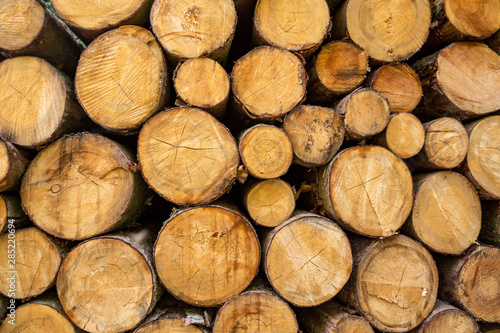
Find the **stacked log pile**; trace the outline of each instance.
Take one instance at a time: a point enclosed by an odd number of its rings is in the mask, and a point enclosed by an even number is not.
[[[382,332],[500,332],[500,57],[499,53],[500,5],[499,1],[423,0],[378,1],[372,0],[143,0],[139,1],[37,0],[0,0],[0,321],[0,332],[266,332],[271,333]]]

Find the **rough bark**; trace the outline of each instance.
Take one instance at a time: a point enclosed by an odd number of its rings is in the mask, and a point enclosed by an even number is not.
[[[441,256],[436,258],[438,265],[440,281],[440,286],[439,293],[440,297],[465,310],[476,318],[488,322],[496,322],[500,321],[500,248],[487,245],[472,245],[465,253],[460,256]]]
[[[481,201],[482,213],[482,221],[481,230],[479,236],[479,240],[488,244],[494,245],[500,247],[500,201]]]
[[[283,129],[290,139],[292,143],[294,156],[294,163],[308,167],[320,166],[328,163],[339,149],[344,140],[345,131],[345,127],[341,117],[332,109],[318,106],[300,105],[292,110],[286,117],[283,125]]]
[[[0,135],[12,143],[29,148],[37,148],[56,140],[64,134],[80,129],[86,118],[84,113],[72,93],[71,80],[58,71],[43,59],[35,57],[13,57],[0,63],[0,99],[1,103],[0,110],[3,116],[0,122]]]
[[[213,201],[229,190],[237,175],[239,160],[238,149],[234,138],[226,127],[210,114],[198,108],[184,107],[171,109],[160,113],[148,120],[141,130],[138,141],[138,157],[144,178],[149,185],[165,199],[179,205],[191,206],[205,204]]]
[[[175,104],[179,106],[191,106],[200,108],[208,112],[220,120],[225,116],[230,90],[230,83],[229,76],[221,65],[212,59],[206,58],[193,58],[179,64],[174,72],[173,79],[174,86],[177,97]]]
[[[408,164],[415,170],[419,171],[424,170],[451,169],[457,167],[463,161],[467,154],[469,143],[467,132],[461,122],[453,118],[443,117],[423,124],[425,131],[425,139],[423,149],[415,156],[408,160]]]
[[[189,58],[202,57],[208,57],[219,62],[224,66],[233,39],[237,21],[236,10],[232,0],[193,0],[172,2],[167,0],[156,0],[151,9],[150,20],[153,31],[166,53],[170,66],[174,69],[180,60]]]
[[[27,166],[30,162],[30,154],[26,151],[17,148],[8,141],[4,139],[0,138],[0,192],[15,192],[19,190],[22,176]]]
[[[347,36],[365,51],[367,55],[376,60],[385,62],[404,61],[413,55],[426,41],[430,24],[431,13],[429,2],[425,0],[383,1],[372,0],[368,1],[360,0],[346,0],[334,15],[332,34],[334,39],[341,39]]]
[[[419,325],[431,311],[436,301],[438,290],[438,272],[434,261],[431,255],[422,245],[408,237],[401,235],[395,235],[390,237],[379,240],[357,237],[350,238],[353,251],[354,268],[350,278],[346,285],[339,294],[339,299],[350,307],[359,310],[375,329],[387,332],[405,332]]]
[[[81,240],[111,231],[132,223],[141,212],[148,196],[146,186],[137,170],[133,157],[126,149],[115,142],[97,134],[84,133],[65,136],[41,151],[29,166],[23,178],[20,193],[23,207],[32,221],[43,230],[50,234],[64,239]]]
[[[85,241],[74,247],[62,262],[57,279],[57,293],[65,312],[78,327],[91,332],[122,332],[136,327],[153,309],[162,292],[156,277],[152,262],[152,246],[156,233],[152,230],[144,228],[95,238]]]
[[[209,318],[207,316],[207,312],[199,308],[189,307],[164,307],[159,303],[158,305],[154,310],[133,333],[209,333],[208,327],[210,326]]]
[[[324,217],[309,213],[299,213],[273,229],[262,239],[263,245],[263,267],[269,281],[277,293],[291,304],[304,307],[315,306],[327,301],[336,295],[346,282],[351,272],[352,265],[351,248],[347,237],[340,227],[332,221]]]
[[[75,88],[78,99],[84,110],[93,121],[107,130],[119,134],[132,134],[137,132],[142,124],[162,107],[167,102],[170,92],[170,84],[165,61],[161,47],[150,32],[143,28],[135,26],[122,26],[116,29],[105,33],[98,37],[85,49],[80,58],[75,78]]]
[[[329,8],[325,0],[296,1],[282,0],[258,0],[255,8],[253,37],[252,41],[254,45],[268,45],[281,48],[293,52],[297,52],[307,59],[311,57],[321,44],[326,37],[331,27]]]
[[[365,146],[345,149],[335,156],[332,161],[321,170],[318,177],[318,194],[327,213],[344,227],[349,230],[365,236],[376,237],[385,237],[395,234],[403,224],[410,213],[413,201],[413,187],[410,173],[406,165],[397,157],[386,149],[378,146]]]
[[[26,226],[30,224],[29,218],[22,209],[21,204],[20,198],[16,195],[0,194],[0,234],[6,233],[10,228],[19,229]]]
[[[18,56],[36,56],[44,59],[59,69],[72,76],[74,75],[79,56],[83,48],[81,44],[76,40],[68,29],[39,1],[33,0],[8,0],[1,3],[0,8],[0,50],[13,57]]]
[[[404,231],[424,244],[433,251],[446,254],[459,255],[475,242],[481,228],[481,205],[478,194],[475,188],[464,176],[452,171],[442,171],[434,173],[414,175],[415,199],[411,216],[404,227]]]
[[[155,263],[159,278],[165,287],[171,294],[185,302],[197,306],[216,306],[222,304],[244,290],[250,283],[256,275],[260,260],[260,248],[257,236],[249,221],[236,211],[216,205],[186,209],[175,213],[166,223],[162,229],[155,244]]]

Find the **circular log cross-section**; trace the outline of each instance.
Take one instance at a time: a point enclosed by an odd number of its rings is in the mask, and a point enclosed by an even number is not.
[[[30,161],[26,157],[24,153],[19,150],[7,140],[0,138],[0,193],[18,190],[21,180],[21,178],[26,168]]]
[[[122,25],[145,25],[148,21],[148,16],[153,0],[108,0],[104,1],[96,0],[52,0],[51,3],[55,11],[64,21],[67,25],[81,37],[87,41],[91,40],[107,31]]]
[[[56,244],[39,229],[33,228],[20,229],[15,232],[15,237],[9,232],[0,236],[0,249],[5,255],[0,257],[0,292],[6,296],[17,299],[27,299],[41,294],[53,286],[62,260],[62,256]],[[9,279],[13,274],[16,276],[13,280]],[[14,245],[15,247],[15,252],[12,251]],[[16,288],[11,288],[13,283]]]
[[[446,254],[457,255],[463,252],[477,240],[481,227],[481,204],[476,189],[464,176],[452,171],[443,171],[435,173],[414,176],[416,194],[411,217],[405,226],[410,234],[433,251]]]
[[[367,80],[367,86],[381,93],[389,102],[391,113],[408,112],[412,112],[419,103],[422,96],[422,88],[419,77],[411,67],[404,63],[397,62],[384,65],[380,67],[369,76]]]
[[[183,104],[200,108],[208,112],[218,119],[222,119],[226,112],[230,89],[230,83],[229,76],[221,65],[217,62],[209,58],[194,58],[186,61],[178,66],[174,73],[173,81],[175,90],[178,97],[176,104]]]
[[[406,159],[416,155],[422,148],[425,142],[425,130],[420,120],[414,115],[410,113],[398,113],[391,116],[386,129],[374,139],[374,142],[387,148],[397,156],[403,159]]]
[[[486,198],[491,199],[500,199],[500,116],[490,116],[482,119],[467,126],[469,134],[469,143],[466,161],[466,167],[467,171],[465,173],[468,177],[478,189],[480,194]]]
[[[239,150],[242,161],[249,173],[253,176],[260,179],[268,179],[277,178],[284,175],[288,170],[292,163],[293,155],[292,143],[284,131],[277,127],[270,125],[259,124],[244,131],[239,138]]]
[[[427,38],[431,19],[430,5],[428,0],[347,0],[337,11],[333,19],[333,38],[340,39],[347,35],[350,39],[364,50],[370,57],[382,62],[389,62],[406,60],[422,47]]]
[[[307,102],[314,105],[323,105],[330,106],[336,97],[351,92],[362,83],[366,76],[368,69],[368,58],[365,52],[353,43],[345,40],[331,42],[323,46],[315,58],[308,67],[308,73],[309,77],[307,89]]]
[[[30,148],[35,148],[55,140],[63,134],[77,129],[84,114],[76,100],[70,97],[70,89],[65,80],[57,71],[57,70],[44,60],[36,57],[16,57],[0,62],[0,96],[2,117],[0,119],[0,135],[12,143]]]
[[[17,308],[15,312],[15,325],[9,322],[9,317],[0,325],[0,332],[5,333],[27,333],[46,332],[69,333],[77,333],[77,332],[71,322],[64,313],[55,307],[46,304],[34,303],[27,303]]]
[[[204,206],[185,210],[175,215],[168,220],[159,235],[155,245],[155,263],[159,278],[169,292],[186,303],[198,306],[215,306],[220,305],[244,290],[250,283],[256,275],[260,260],[260,247],[256,233],[250,223],[241,215],[231,210],[218,206]]]
[[[24,212],[22,208],[21,203],[19,196],[14,195],[0,194],[0,235],[4,233],[13,228],[17,230],[26,226],[30,224],[29,218]]]
[[[376,237],[383,237],[395,234],[409,216],[413,201],[413,186],[410,172],[404,162],[386,149],[378,146],[365,146],[363,147],[355,147],[344,150],[337,155],[324,170],[323,174],[319,181],[319,195],[323,202],[323,206],[329,215],[351,231],[367,236]]]
[[[297,308],[296,311],[298,320],[302,328],[311,333],[375,333],[369,322],[364,317],[354,314],[358,312],[345,307],[334,301],[330,301],[312,309],[306,308]]]
[[[201,57],[206,56],[224,64],[227,58],[236,27],[237,20],[235,7],[232,0],[191,0],[181,1],[155,0],[151,10],[150,17],[151,27],[158,40],[166,52],[171,67],[175,68],[180,59]]]
[[[468,42],[460,42],[449,45],[433,55],[423,58],[413,65],[421,80],[423,91],[422,103],[427,113],[434,117],[450,116],[461,120],[480,117],[500,109],[500,69],[500,55],[495,52],[482,43]]]
[[[234,95],[235,108],[246,118],[264,120],[271,120],[282,117],[300,103],[304,98],[306,93],[307,73],[300,59],[291,52],[268,46],[263,46],[254,49],[236,61],[232,73],[232,91]]]
[[[255,8],[254,21],[254,42],[259,45],[270,45],[291,51],[300,53],[306,58],[312,55],[319,47],[327,35],[330,28],[330,15],[327,3],[323,0],[311,0],[307,1],[295,0],[258,0]]]
[[[409,164],[417,170],[442,169],[452,169],[460,165],[466,156],[469,144],[467,132],[461,122],[453,118],[443,117],[424,124],[425,134],[425,139],[423,149],[415,156],[408,160]]]
[[[442,257],[438,263],[440,278],[440,297],[456,304],[478,319],[488,322],[500,322],[500,248],[486,245],[473,245],[462,255],[458,257]]]
[[[138,173],[134,173],[131,156],[113,141],[97,134],[80,133],[63,137],[40,152],[29,166],[23,178],[20,193],[23,206],[31,220],[44,231],[59,238],[81,240],[116,229],[134,220],[141,208],[146,187]]]
[[[157,289],[154,270],[144,253],[129,242],[119,238],[107,236],[86,241],[73,248],[63,261],[57,279],[57,292],[65,312],[76,325],[89,332],[123,332],[131,329],[140,323],[153,308],[155,301]]]
[[[358,263],[354,268],[350,279],[339,295],[341,301],[361,312],[366,319],[378,330],[386,332],[405,332],[419,325],[432,310],[437,297],[438,287],[438,273],[436,265],[431,255],[422,245],[408,237],[400,235],[396,235],[377,241],[370,239],[352,239],[354,252],[354,262]]]
[[[426,319],[416,328],[409,333],[440,333],[444,332],[463,333],[480,333],[479,327],[475,320],[465,312],[443,301],[437,300],[435,307]]]
[[[283,129],[290,139],[292,143],[294,156],[294,163],[307,167],[321,166],[329,162],[338,151],[343,142],[345,134],[345,129],[343,119],[332,109],[318,106],[300,105],[290,112],[286,117],[283,125]]]
[[[351,248],[347,237],[340,227],[332,221],[319,215],[305,213],[294,216],[271,231],[263,241],[263,267],[269,281],[277,293],[290,303],[299,306],[316,306],[334,297],[348,280],[352,267]]]
[[[294,191],[290,185],[281,179],[270,179],[255,182],[249,185],[245,184],[247,186],[244,191],[243,198],[243,203],[249,215],[256,224],[267,227],[276,227],[291,216],[295,208],[295,195]]]
[[[213,201],[222,195],[232,183],[236,176],[239,162],[238,149],[234,138],[226,127],[210,114],[200,109],[188,107],[170,109],[160,113],[148,120],[141,130],[138,141],[138,155],[142,171],[145,179],[154,190],[167,200],[179,205],[191,206],[205,204]]]
[[[380,93],[370,88],[360,88],[343,98],[335,107],[336,112],[344,117],[345,129],[350,139],[364,139],[375,135],[383,131],[386,127],[389,121],[390,115],[390,107],[386,98]]]
[[[294,313],[288,304],[272,292],[267,290],[250,290],[239,295],[230,300],[223,305],[218,312],[213,325],[212,333],[241,332],[278,333],[294,333],[298,332],[298,325]]]
[[[7,51],[12,50],[18,50],[29,46],[36,38],[42,29],[45,18],[44,6],[35,0],[10,0],[8,1],[3,1],[0,7],[0,48]]]
[[[80,58],[75,77],[75,88],[77,96],[83,108],[92,120],[109,131],[125,134],[135,131],[164,104],[169,88],[167,78],[166,65],[161,47],[150,32],[143,28],[135,26],[123,26],[117,29],[105,33],[97,38],[85,49]]]

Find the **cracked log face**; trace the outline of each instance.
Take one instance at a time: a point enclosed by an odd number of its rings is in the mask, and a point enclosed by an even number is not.
[[[267,125],[259,124],[243,132],[240,138],[238,147],[242,161],[250,174],[255,177],[261,179],[268,179],[277,178],[284,175],[292,164],[293,154],[292,144],[289,138],[282,129],[271,125]]]
[[[80,58],[75,77],[75,87],[78,99],[86,112],[92,120],[108,130],[122,134],[136,130],[163,105],[169,90],[165,60],[160,46],[156,41],[153,35],[146,29],[134,26],[123,26],[98,37],[85,49]]]
[[[139,211],[144,194],[143,183],[139,175],[130,170],[133,164],[131,157],[115,142],[96,134],[82,133],[62,138],[41,151],[29,166],[22,180],[20,193],[23,206],[32,221],[44,231],[57,237],[75,240],[85,239],[114,229],[132,218]]]
[[[477,240],[481,227],[481,205],[477,191],[471,183],[463,176],[455,172],[447,171],[420,175],[414,177],[416,193],[412,214],[407,226],[411,229],[410,234],[420,241],[433,251],[446,254],[458,255],[464,251]]]
[[[236,61],[232,73],[232,90],[238,111],[249,119],[272,120],[283,116],[303,101],[306,93],[307,73],[300,59],[292,53],[275,47],[263,46],[254,49]]]
[[[351,247],[345,233],[333,221],[315,214],[300,214],[284,222],[269,233],[264,240],[263,253],[263,265],[267,278],[277,293],[290,303],[299,306],[313,306],[318,305],[334,297],[348,280],[352,267]]]
[[[31,44],[41,31],[45,18],[43,6],[35,0],[7,0],[0,3],[0,48],[8,51],[21,49]]]
[[[171,109],[160,113],[149,120],[141,130],[138,141],[138,155],[143,175],[148,184],[158,193],[167,200],[179,205],[191,206],[212,202],[223,194],[229,188],[236,176],[239,158],[236,142],[226,127],[207,112],[196,108],[185,107]]]
[[[142,253],[128,243],[120,239],[104,237],[94,239],[84,242],[73,248],[63,261],[57,279],[57,289],[58,295],[65,312],[76,325],[89,332],[121,332],[132,329],[141,322],[150,311],[154,304],[155,290],[155,282],[154,271]]]
[[[443,117],[424,124],[425,132],[425,139],[423,149],[414,157],[408,161],[411,166],[418,170],[439,169],[452,169],[458,166],[464,159],[467,154],[469,143],[467,132],[461,122],[453,118]]]
[[[447,17],[455,28],[462,34],[483,39],[495,33],[500,27],[500,15],[497,14],[500,10],[500,2],[496,0],[475,1],[459,0],[444,0],[444,7]]]
[[[54,307],[46,304],[33,303],[29,303],[16,308],[15,319],[15,325],[10,324],[6,319],[0,326],[0,332],[5,333],[28,333],[47,332],[70,333],[75,333],[76,331],[70,320],[60,311]]]
[[[458,305],[476,318],[488,322],[500,322],[500,248],[487,245],[472,245],[464,254],[459,257],[447,257],[439,258],[438,265],[440,276],[440,297],[449,300]]]
[[[219,311],[213,325],[213,333],[240,332],[281,333],[296,333],[299,328],[294,314],[289,305],[271,291],[263,290],[253,290],[241,294],[235,297],[224,304]]]
[[[71,28],[76,31],[79,35],[88,40],[92,40],[104,32],[120,25],[129,24],[142,25],[148,21],[148,13],[153,0],[108,0],[104,1],[96,0],[52,0],[51,3],[55,11],[65,22]]]
[[[294,163],[307,167],[321,166],[329,162],[337,152],[344,141],[345,129],[343,119],[332,109],[318,106],[300,105],[295,108],[287,115],[283,124],[283,129],[290,139],[292,143],[294,158]]]
[[[237,18],[233,0],[196,0],[178,1],[156,0],[152,6],[150,16],[151,26],[160,43],[165,50],[171,66],[175,67],[180,59],[207,56],[222,63],[226,60],[236,27]]]
[[[419,325],[432,310],[436,301],[438,289],[438,274],[436,265],[430,253],[420,244],[408,237],[400,235],[396,235],[379,241],[368,240],[368,244],[356,244],[357,239],[353,241],[354,260],[359,263],[355,268],[348,283],[340,295],[342,301],[359,310],[376,329],[386,332],[405,332]]]
[[[254,38],[258,45],[270,45],[291,51],[303,54],[306,58],[314,53],[315,50],[319,47],[326,36],[330,28],[330,15],[327,3],[323,0],[259,0],[256,5],[254,17]]]
[[[383,237],[393,235],[403,224],[410,213],[413,201],[413,186],[410,172],[405,164],[391,152],[384,148],[377,146],[365,146],[346,149],[336,155],[324,171],[319,183],[319,195],[328,214],[348,229],[362,235],[374,237]]]
[[[431,14],[429,0],[350,0],[344,2],[343,6],[337,11],[333,19],[334,25],[332,31],[334,39],[341,39],[346,34],[371,57],[377,60],[387,62],[406,60],[422,47],[427,38],[431,19]]]
[[[53,241],[37,228],[18,229],[15,234],[15,256],[10,260],[6,253],[12,253],[13,238],[9,237],[10,232],[0,236],[0,251],[5,254],[0,260],[0,292],[6,296],[10,295],[9,290],[10,286],[13,281],[8,279],[15,271],[15,296],[10,298],[21,299],[27,299],[42,294],[54,284],[58,270],[62,260],[62,256]],[[18,317],[16,312],[16,327]]]
[[[32,148],[45,144],[56,139],[62,134],[69,112],[75,110],[82,112],[76,101],[69,98],[70,90],[62,76],[48,63],[42,59],[34,57],[16,57],[0,62],[0,135],[14,144]]]
[[[198,306],[218,306],[243,291],[250,283],[256,275],[260,260],[260,246],[255,232],[250,223],[239,214],[228,209],[217,206],[207,206],[188,209],[181,212],[169,219],[160,233],[155,245],[154,257],[157,272],[162,283],[171,294],[187,303]]]
[[[466,174],[479,190],[481,195],[490,199],[500,199],[500,166],[500,116],[490,116],[482,119],[468,127],[470,131],[469,140],[469,148],[467,154],[466,162],[468,170]]]

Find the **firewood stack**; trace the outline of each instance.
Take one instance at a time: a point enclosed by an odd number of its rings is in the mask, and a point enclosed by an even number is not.
[[[500,3],[496,0],[471,1],[463,0],[182,0],[93,1],[83,0],[0,0],[0,320],[0,332],[263,332],[267,333],[370,332],[499,332],[500,315]]]

